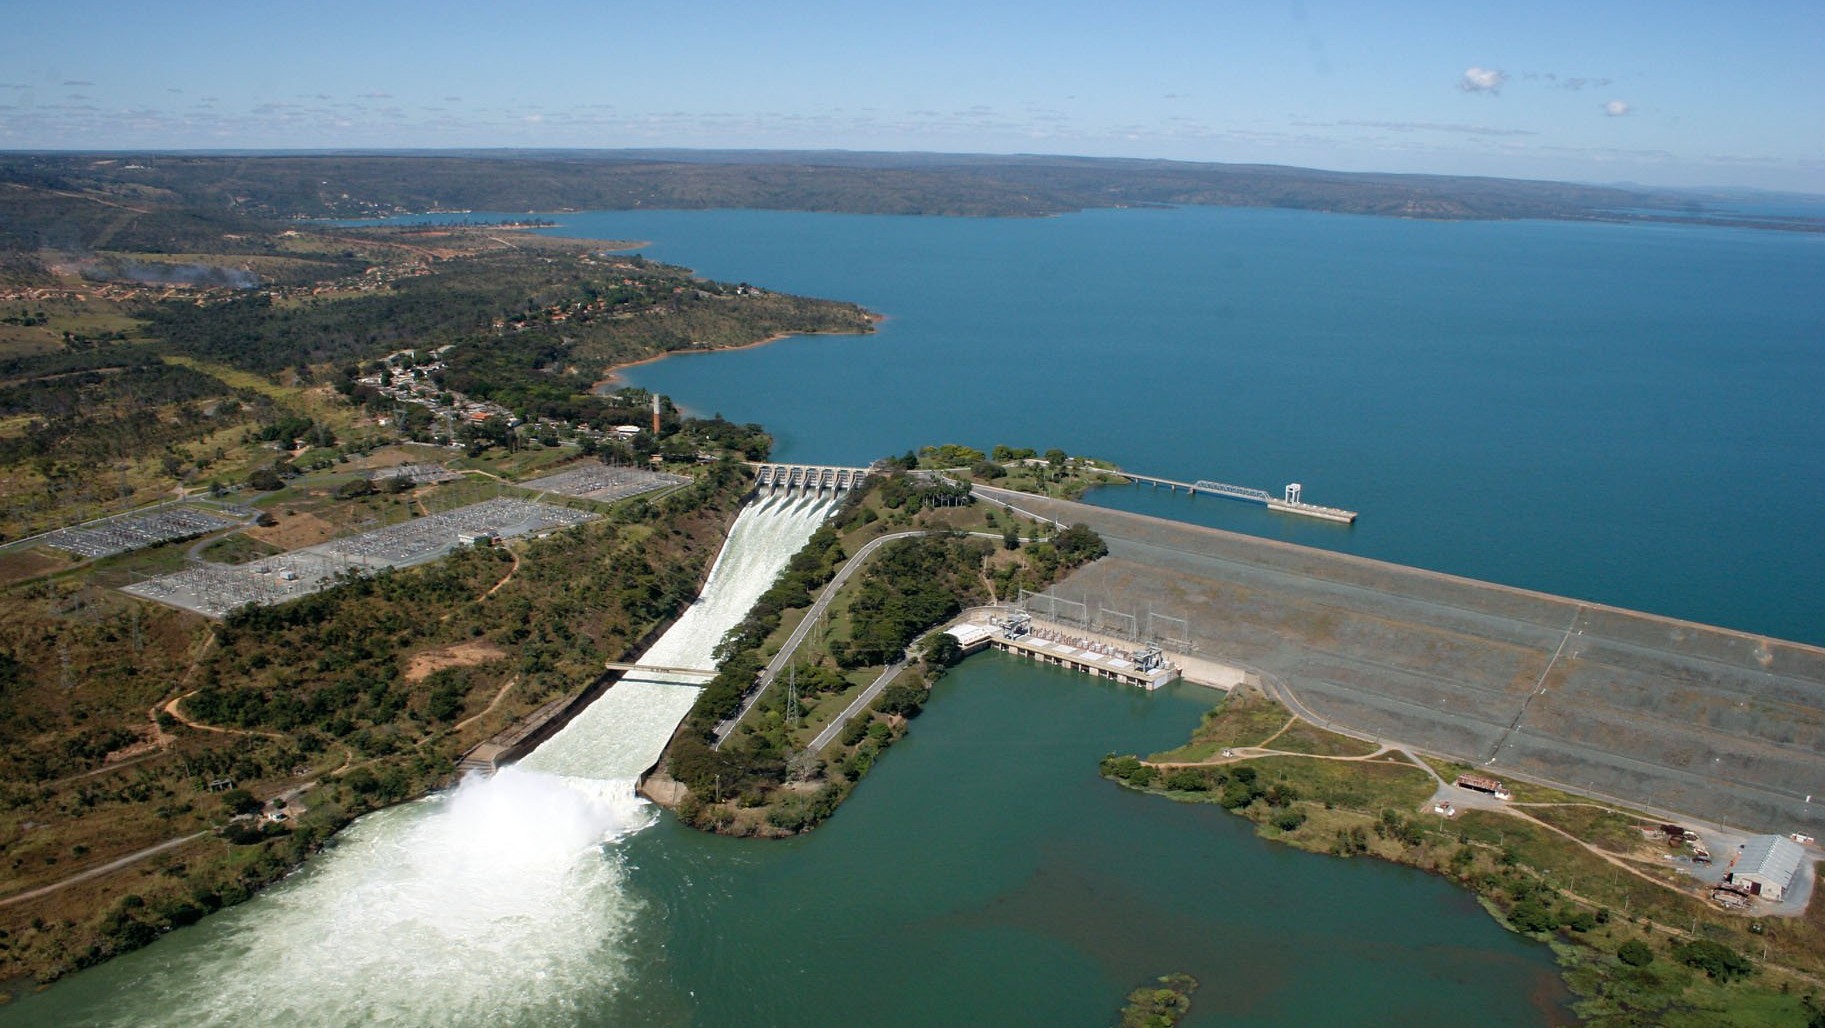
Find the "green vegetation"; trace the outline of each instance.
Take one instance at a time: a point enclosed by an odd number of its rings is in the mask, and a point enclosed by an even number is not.
[[[1102,775],[1126,787],[1186,802],[1214,802],[1255,822],[1259,834],[1303,849],[1344,857],[1375,856],[1446,877],[1475,892],[1487,909],[1510,929],[1551,943],[1585,1020],[1592,1025],[1807,1025],[1825,1022],[1815,1004],[1825,963],[1825,904],[1813,903],[1803,918],[1754,920],[1718,910],[1660,867],[1651,846],[1642,852],[1638,817],[1553,790],[1536,789],[1536,805],[1510,803],[1501,810],[1463,810],[1452,819],[1426,812],[1437,781],[1425,770],[1398,758],[1365,758],[1365,744],[1290,718],[1284,708],[1250,691],[1238,690],[1206,715],[1187,746],[1148,759],[1112,754],[1102,761]],[[1264,746],[1275,753],[1243,759],[1218,756],[1225,747]],[[1455,766],[1431,760],[1442,774]],[[1625,861],[1620,868],[1598,852]]]
[[[460,753],[551,699],[577,691],[690,599],[749,485],[738,467],[724,462],[657,502],[626,501],[600,521],[507,548],[465,549],[423,567],[357,579],[284,605],[236,613],[213,630],[200,619],[71,579],[16,586],[0,614],[5,639],[36,638],[43,647],[0,652],[0,726],[15,743],[0,754],[0,838],[8,855],[0,876],[9,894],[49,882],[156,842],[219,826],[222,832],[122,873],[107,891],[71,889],[4,910],[0,973],[49,978],[108,956],[244,896],[282,875],[349,818],[446,781]],[[317,516],[367,504],[369,520],[417,502],[407,495],[334,500],[325,487],[294,502]],[[434,507],[471,499],[477,485],[459,481],[423,493]],[[226,822],[290,794],[285,821]],[[122,892],[143,897],[143,905],[120,906]],[[72,661],[67,686],[58,666],[63,653]]]
[[[1690,200],[1639,190],[1499,179],[1349,173],[1156,160],[908,154],[778,153],[758,162],[751,154],[696,152],[689,161],[667,160],[650,152],[600,152],[552,157],[533,154],[225,157],[160,155],[155,159],[98,166],[88,155],[15,155],[0,163],[0,180],[74,194],[43,211],[1,193],[0,221],[24,251],[36,249],[72,221],[101,232],[121,208],[94,204],[87,196],[152,209],[113,231],[115,243],[174,252],[220,252],[235,209],[263,217],[362,217],[431,209],[520,210],[667,208],[753,208],[931,215],[1036,216],[1100,207],[1192,204],[1285,208],[1439,218],[1666,218],[1687,216]],[[178,195],[187,202],[175,211],[148,203],[161,195]]]
[[[233,565],[251,562],[283,552],[281,548],[237,532],[221,537],[203,548],[200,555],[204,560],[216,563]]]
[[[1239,689],[1230,693],[1224,703],[1204,714],[1186,746],[1154,755],[1153,760],[1163,763],[1189,763],[1213,759],[1224,749],[1259,745],[1290,725],[1294,718],[1285,708],[1254,691]]]
[[[614,366],[672,351],[743,345],[792,333],[872,331],[872,316],[855,305],[790,296],[744,284],[718,283],[594,243],[521,234],[510,242],[499,227],[347,228],[265,221],[239,201],[231,213],[214,199],[112,186],[86,176],[109,173],[85,160],[55,170],[0,160],[0,182],[15,181],[0,200],[0,261],[0,534],[0,542],[168,497],[173,488],[230,489],[258,471],[314,470],[398,440],[464,443],[469,451],[572,448],[626,463],[653,455],[692,461],[699,451],[761,457],[771,443],[759,427],[709,419],[687,434],[669,404],[660,431],[623,442],[602,435],[610,425],[648,423],[643,394],[596,395],[595,386]]]
[[[1172,1028],[1190,1011],[1191,997],[1198,987],[1198,981],[1191,975],[1179,973],[1161,976],[1155,984],[1139,987],[1127,995],[1127,1005],[1121,1013],[1120,1028]]]
[[[424,567],[356,579],[288,605],[235,613],[221,625],[117,592],[117,587],[183,566],[188,541],[85,562],[26,541],[0,550],[0,731],[0,892],[13,896],[157,844],[203,835],[121,871],[0,910],[0,977],[56,977],[195,919],[280,877],[351,816],[419,793],[448,777],[457,755],[553,698],[574,693],[691,597],[749,481],[733,460],[766,456],[772,441],[760,426],[685,417],[668,403],[654,432],[646,392],[595,393],[608,366],[673,350],[747,344],[790,332],[869,331],[870,316],[858,307],[713,282],[592,243],[519,235],[500,227],[400,230],[267,222],[250,205],[101,181],[76,162],[0,161],[0,374],[0,543],[185,495],[258,505],[258,524],[200,545],[203,559],[235,564],[514,490],[496,481],[590,454],[612,463],[667,461],[692,482],[604,509],[605,520],[504,549],[466,550]],[[439,486],[368,479],[371,471],[403,461],[467,465],[481,474]],[[606,432],[619,423],[644,427],[630,440]]]
[[[1013,526],[1012,518],[968,506],[968,491],[950,483],[896,473],[877,477],[847,497],[842,508],[818,530],[741,624],[718,647],[718,675],[705,690],[666,755],[666,774],[689,791],[674,807],[687,824],[729,834],[777,836],[808,830],[829,816],[922,709],[931,685],[958,656],[954,640],[940,632],[916,639],[967,606],[991,600],[996,582],[1028,583],[1035,588],[1106,551],[1099,536],[1076,528],[1007,551],[998,540],[964,534]],[[735,714],[759,675],[819,591],[866,540],[904,528],[927,534],[885,543],[830,605],[828,626],[801,646],[789,681],[778,679],[718,751],[711,748],[714,726]],[[808,752],[809,741],[892,661],[911,649],[918,657],[821,753]]]

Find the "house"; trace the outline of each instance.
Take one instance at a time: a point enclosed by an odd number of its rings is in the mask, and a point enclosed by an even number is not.
[[[1734,884],[1746,887],[1750,893],[1775,902],[1780,902],[1805,856],[1803,848],[1789,838],[1777,835],[1755,836],[1744,844],[1726,879]]]

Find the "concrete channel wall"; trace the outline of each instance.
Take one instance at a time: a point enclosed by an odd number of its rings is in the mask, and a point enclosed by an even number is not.
[[[1151,610],[1186,618],[1201,656],[1265,670],[1283,680],[1316,715],[1389,740],[1577,791],[1756,831],[1825,833],[1825,649],[1077,503],[996,491],[1038,514],[1092,527],[1107,538],[1112,555],[1076,573],[1053,592],[1127,611]]]

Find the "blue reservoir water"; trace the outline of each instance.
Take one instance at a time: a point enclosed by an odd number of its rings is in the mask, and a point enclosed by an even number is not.
[[[986,220],[751,212],[606,212],[559,216],[558,234],[648,241],[642,252],[723,279],[863,303],[889,317],[875,337],[804,337],[757,349],[676,357],[627,370],[626,381],[668,394],[687,408],[767,424],[783,460],[861,462],[932,442],[1060,447],[1156,475],[1279,488],[1298,480],[1307,500],[1362,511],[1354,528],[1294,519],[1242,504],[1132,488],[1094,492],[1095,502],[1802,641],[1825,644],[1825,550],[1817,546],[1825,479],[1825,237],[1715,227],[1541,222],[1448,223],[1252,209],[1101,210],[1045,220]]]

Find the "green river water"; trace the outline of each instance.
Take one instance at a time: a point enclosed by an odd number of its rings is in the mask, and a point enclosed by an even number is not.
[[[1190,972],[1202,982],[1188,1025],[1539,1025],[1565,1022],[1567,997],[1547,949],[1507,933],[1455,885],[1394,865],[1308,854],[1255,838],[1250,824],[1217,808],[1133,794],[1097,777],[1097,761],[1106,752],[1150,752],[1180,743],[1218,694],[1180,683],[1152,695],[991,652],[969,658],[940,682],[927,709],[833,819],[812,834],[779,843],[698,834],[667,817],[602,847],[608,881],[553,890],[535,925],[501,925],[510,934],[532,932],[541,951],[516,970],[513,952],[472,939],[473,976],[487,983],[478,1001],[445,1002],[471,984],[424,974],[401,959],[387,1001],[361,1009],[362,1023],[649,1025],[1110,1025],[1127,991],[1166,972]],[[246,938],[314,923],[294,908],[350,864],[334,852],[273,892],[3,1008],[0,1025],[348,1023],[338,990],[356,985],[315,940],[293,940],[302,955],[277,970],[247,963]],[[595,963],[600,973],[539,984],[546,967],[574,967],[567,955]],[[359,849],[409,831],[376,823],[343,845]],[[437,822],[436,803],[395,808],[380,819]],[[240,975],[253,975],[289,998],[266,1009]],[[358,923],[333,927],[362,947]]]
[[[1188,971],[1201,981],[1190,1025],[1539,1025],[1560,1019],[1566,998],[1546,948],[1507,934],[1453,884],[1389,864],[1308,854],[1257,839],[1248,823],[1213,805],[1187,805],[1129,792],[1099,778],[1096,763],[1107,752],[1153,751],[1179,744],[1217,693],[1184,683],[1151,695],[992,652],[972,657],[940,683],[929,707],[833,819],[814,833],[780,844],[705,836],[668,819],[628,841],[629,880],[641,904],[634,980],[643,984],[602,1006],[599,1023],[971,1025],[988,1024],[1105,1025],[1115,1023],[1125,992],[1165,972]]]

